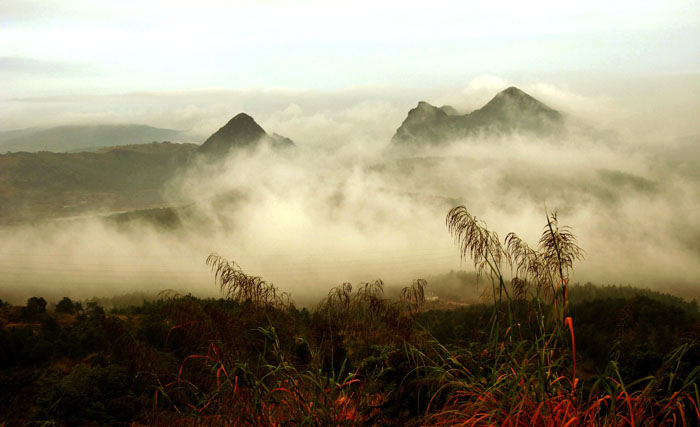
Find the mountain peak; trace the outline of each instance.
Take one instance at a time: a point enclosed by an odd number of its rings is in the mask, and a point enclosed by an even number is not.
[[[408,113],[407,117],[398,129],[392,139],[393,144],[408,145],[438,144],[481,134],[505,135],[515,132],[524,132],[544,136],[556,133],[563,128],[563,115],[518,88],[511,86],[498,93],[483,107],[468,114],[460,115],[454,108],[447,106],[439,108],[422,101]]]
[[[549,107],[525,92],[512,86],[500,92],[483,107],[475,111],[470,115],[481,120],[486,120],[499,122],[507,128],[510,129],[520,128],[526,130],[542,130],[549,125],[544,121],[559,122],[563,119],[560,112]]]
[[[250,146],[268,134],[258,125],[252,117],[244,113],[239,113],[230,120],[221,128],[207,139],[200,147],[198,151],[203,153],[220,155],[227,154],[232,148]]]
[[[232,118],[227,124],[228,125],[236,123],[253,123],[257,124],[253,118],[249,115],[243,112],[241,112]]]
[[[510,86],[497,94],[496,97],[502,96],[515,97],[526,97],[530,98],[532,97],[520,89],[514,86]]]
[[[410,110],[407,117],[392,139],[393,140],[433,139],[439,137],[431,129],[442,127],[448,118],[448,114],[444,111],[424,101],[420,101],[415,108]]]
[[[520,114],[528,112],[536,113],[545,112],[551,112],[555,111],[525,92],[516,87],[511,86],[499,93],[481,109],[476,111],[487,111],[502,110],[506,109],[511,110],[518,110]]]
[[[258,135],[262,136],[265,132],[262,127],[258,125],[254,119],[249,115],[245,113],[241,112],[232,118],[225,126],[220,129],[220,131],[226,131],[230,132],[232,131],[238,134],[242,132],[250,133],[252,137]]]
[[[260,125],[248,114],[241,112],[228,121],[228,123],[213,134],[199,147],[198,152],[207,154],[224,155],[235,148],[248,148],[256,146],[261,140],[266,140],[271,142],[275,146],[293,146],[292,141],[287,138],[276,136],[270,137]]]
[[[420,101],[415,108],[409,111],[409,116],[413,116],[414,120],[417,119],[422,121],[429,120],[433,120],[447,115],[444,111],[439,108],[432,105],[424,101]]]

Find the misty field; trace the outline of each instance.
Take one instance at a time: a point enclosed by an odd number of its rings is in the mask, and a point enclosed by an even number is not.
[[[695,425],[700,421],[698,379],[700,372],[700,314],[696,303],[654,292],[636,292],[631,288],[569,285],[569,274],[584,255],[571,229],[559,223],[558,215],[549,212],[539,241],[534,248],[512,232],[502,240],[462,206],[452,209],[445,220],[463,258],[471,261],[492,296],[487,302],[447,309],[426,298],[431,284],[418,278],[395,298],[386,298],[383,281],[339,285],[311,309],[297,308],[290,296],[262,278],[246,274],[236,262],[213,254],[206,260],[223,296],[208,300],[164,291],[159,299],[113,309],[108,313],[95,301],[74,302],[65,297],[47,312],[45,299],[33,296],[24,307],[5,305],[0,309],[0,378],[1,382],[0,421],[3,425],[208,425],[498,425],[576,426]]]

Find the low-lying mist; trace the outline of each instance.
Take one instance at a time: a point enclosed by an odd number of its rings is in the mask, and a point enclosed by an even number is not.
[[[638,143],[630,133],[582,132],[580,126],[573,127],[564,139],[540,139],[525,135],[474,138],[425,149],[399,157],[386,150],[388,137],[401,122],[393,122],[398,113],[388,105],[385,122],[381,104],[359,105],[339,132],[338,117],[327,119],[288,107],[262,122],[266,130],[291,136],[298,148],[280,153],[264,146],[253,153],[236,152],[214,164],[200,160],[184,170],[162,190],[167,200],[189,207],[174,230],[136,219],[121,227],[97,217],[0,229],[0,298],[21,303],[31,296],[86,298],[135,291],[175,290],[202,295],[216,295],[218,291],[204,261],[212,251],[240,264],[246,273],[264,277],[299,301],[313,301],[343,282],[355,283],[380,278],[390,284],[407,284],[410,280],[459,269],[471,270],[471,260],[462,260],[445,226],[445,215],[451,207],[462,204],[502,237],[513,230],[535,247],[546,221],[545,210],[558,211],[561,224],[571,226],[585,252],[585,260],[575,267],[573,282],[636,285],[692,297],[700,296],[700,222],[700,180],[697,175],[700,160],[697,137],[682,139],[671,136],[657,142]],[[371,132],[362,127],[369,122],[374,123]],[[308,143],[300,137],[314,133]]]

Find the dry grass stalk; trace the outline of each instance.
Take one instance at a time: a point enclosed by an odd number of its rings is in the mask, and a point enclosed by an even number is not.
[[[280,293],[277,287],[268,283],[260,277],[246,275],[237,263],[230,261],[216,254],[210,254],[205,263],[210,266],[215,275],[215,280],[218,284],[222,293],[229,299],[240,302],[247,302],[252,303],[257,306],[274,306],[283,307],[291,304],[288,293]]]
[[[515,233],[509,233],[501,244],[496,233],[487,229],[486,224],[470,214],[464,206],[459,206],[452,209],[447,215],[446,222],[450,232],[459,246],[461,259],[472,258],[478,276],[485,272],[492,278],[504,283],[500,268],[505,261],[514,274],[511,284],[514,298],[523,299],[533,292],[535,296],[553,298],[559,285],[565,287],[574,262],[583,258],[583,251],[579,246],[569,226],[559,226],[556,212],[547,215],[547,223],[538,244],[537,250],[533,249]]]
[[[496,276],[501,276],[500,267],[506,255],[496,233],[488,230],[486,224],[470,214],[464,206],[459,206],[452,209],[448,214],[446,219],[447,227],[459,246],[460,252],[462,259],[469,257],[473,260],[477,275],[479,276],[485,272],[492,277]]]

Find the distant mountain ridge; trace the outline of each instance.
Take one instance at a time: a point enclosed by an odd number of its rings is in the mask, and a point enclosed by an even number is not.
[[[234,117],[225,125],[209,137],[197,150],[198,153],[208,155],[227,155],[231,150],[240,149],[252,149],[263,143],[268,143],[274,148],[290,148],[296,146],[290,139],[274,133],[270,135],[260,126],[258,125],[252,117],[244,113],[240,113]]]
[[[121,125],[73,125],[34,129],[24,129],[12,131],[0,132],[0,153],[25,151],[26,152],[49,151],[53,152],[90,151],[104,147],[139,144],[177,139],[181,135],[180,131],[135,124],[125,124]]]
[[[190,168],[211,164],[235,151],[248,152],[266,144],[276,150],[296,147],[290,139],[273,133],[269,135],[249,114],[239,113],[199,145],[189,144],[150,143],[155,140],[177,135],[178,131],[135,125],[71,126],[34,131],[28,130],[0,133],[0,223],[74,215],[95,209],[122,210],[156,206],[163,201],[161,192],[166,182]],[[435,107],[423,101],[410,111],[392,139],[391,146],[401,148],[440,144],[451,140],[486,133],[529,132],[543,136],[563,127],[563,115],[516,88],[512,87],[499,93],[483,107],[468,114],[461,114],[450,106]],[[41,147],[38,153],[26,152],[2,155],[2,149],[21,142],[24,151]],[[82,144],[94,148],[93,152],[62,153],[54,151],[76,151]],[[144,139],[150,144],[139,144],[138,138]]]
[[[130,146],[108,147],[97,152],[57,153],[44,151],[35,153],[23,152],[0,154],[0,225],[10,223],[79,215],[85,212],[100,210],[121,210],[141,208],[160,204],[164,202],[161,192],[166,182],[186,167],[193,152],[198,146],[191,144],[150,143]]]
[[[423,101],[411,110],[392,138],[391,146],[396,148],[425,145],[438,145],[453,140],[470,137],[481,133],[494,134],[505,134],[520,132],[542,135],[560,131],[563,126],[564,117],[560,112],[549,107],[516,87],[509,87],[499,93],[483,107],[468,114],[460,115],[453,107],[445,106],[439,108]]]

